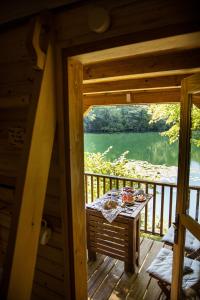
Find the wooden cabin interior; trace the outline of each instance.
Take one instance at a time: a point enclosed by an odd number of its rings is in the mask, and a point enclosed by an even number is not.
[[[107,299],[161,299],[161,293],[152,281],[150,290],[146,291],[148,284],[145,264],[139,279],[136,275],[129,277],[121,271],[121,262],[107,259],[113,267],[110,278],[117,278],[111,287],[109,280],[105,280],[100,293],[101,279],[98,287],[91,284],[92,275],[98,267],[105,269],[105,257],[99,255],[96,264],[89,262],[87,274],[86,223],[84,189],[83,134],[83,117],[93,105],[168,103],[178,103],[181,99],[181,80],[200,71],[200,19],[197,1],[127,0],[96,1],[55,0],[54,4],[47,0],[42,3],[37,2],[13,4],[13,9],[9,10],[9,0],[2,8],[0,15],[0,235],[1,299],[12,300],[62,300]],[[155,242],[141,239],[141,266],[148,250],[153,249],[150,257],[152,260],[162,245]],[[52,233],[47,243],[40,244],[41,224],[48,227]],[[199,103],[199,94],[194,95],[194,102]],[[91,289],[86,288],[89,277]],[[170,299],[180,299],[178,294]],[[115,285],[122,278],[120,285]],[[106,277],[108,273],[99,274]],[[141,290],[137,290],[139,283]]]

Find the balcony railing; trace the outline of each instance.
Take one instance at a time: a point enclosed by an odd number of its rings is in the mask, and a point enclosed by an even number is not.
[[[125,186],[130,186],[138,189],[143,189],[147,193],[153,194],[151,199],[143,211],[141,215],[141,230],[145,232],[150,234],[162,236],[167,230],[171,225],[174,219],[175,215],[177,188],[176,184],[168,183],[164,183],[160,182],[137,179],[133,179],[121,177],[89,173],[85,173],[84,176],[85,198],[86,203],[92,202],[97,198],[101,197],[106,192],[114,188],[118,189]],[[189,214],[196,220],[200,221],[200,211],[199,207],[200,195],[200,186],[190,186],[190,199]]]

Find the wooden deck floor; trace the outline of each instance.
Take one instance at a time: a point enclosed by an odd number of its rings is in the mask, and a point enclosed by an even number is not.
[[[160,242],[154,241],[146,238],[142,238],[140,246],[141,248],[140,259],[140,267],[137,274],[130,274],[124,273],[124,263],[118,260],[102,255],[98,254],[96,262],[88,262],[88,299],[101,300],[116,300],[120,299],[133,300],[133,299],[138,300],[142,299],[149,300],[164,300],[165,298],[161,293],[161,291],[157,284],[156,280],[152,279],[148,274],[146,270],[159,251],[163,244]]]

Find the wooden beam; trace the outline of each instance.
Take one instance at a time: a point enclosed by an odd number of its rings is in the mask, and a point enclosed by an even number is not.
[[[119,59],[123,57],[130,57],[134,54],[135,55],[140,55],[154,52],[173,51],[198,48],[200,47],[200,32],[194,32],[173,36],[165,37],[165,38],[149,40],[144,42],[134,43],[118,47],[110,48],[99,51],[95,51],[88,53],[80,54],[73,57],[80,61],[85,65],[87,64],[96,63],[102,61],[114,60]]]
[[[91,83],[87,83],[83,85],[83,93],[86,94],[92,94],[109,92],[118,91],[133,91],[151,89],[159,88],[180,87],[181,83],[181,80],[190,75],[186,74],[183,74],[185,75],[179,75],[165,76],[148,78],[130,79],[120,80],[107,82]]]
[[[68,176],[70,182],[69,191],[69,200],[71,204],[72,212],[71,211],[73,243],[72,243],[74,260],[73,263],[75,292],[74,299],[78,300],[81,299],[87,299],[87,270],[86,247],[86,218],[85,211],[84,188],[84,161],[83,156],[84,152],[83,145],[83,123],[82,104],[83,106],[82,97],[82,79],[83,71],[82,64],[76,60],[72,59],[68,59],[68,108],[69,130],[68,134],[69,142],[68,150],[70,170]]]
[[[84,113],[90,106],[97,105],[119,105],[140,104],[165,103],[176,103],[180,101],[180,89],[176,88],[178,89],[156,91],[152,91],[129,93],[123,93],[107,94],[85,95],[83,97],[83,101]]]
[[[192,50],[188,50],[171,53],[157,53],[132,57],[93,64],[89,64],[84,66],[84,76],[83,74],[84,84],[86,79],[89,83],[96,82],[107,81],[132,78],[138,78],[151,77],[169,75],[174,75],[191,73],[200,71],[200,49],[194,49]]]
[[[18,299],[23,300],[30,300],[31,294],[36,260],[41,223],[50,163],[56,124],[55,107],[54,75],[53,64],[52,47],[49,45],[40,92],[39,99],[32,104],[31,119],[29,119],[29,129],[23,155],[23,162],[21,172],[16,185],[15,210],[12,220],[12,224],[8,247],[9,251],[7,257],[5,272],[3,279],[8,281],[6,284],[7,288],[5,291],[5,299],[10,300]]]
[[[181,223],[199,240],[200,240],[200,224],[197,222],[190,216],[186,214],[182,214],[180,215],[181,221]]]

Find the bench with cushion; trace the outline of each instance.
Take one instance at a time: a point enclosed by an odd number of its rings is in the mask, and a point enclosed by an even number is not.
[[[199,249],[200,249],[200,241],[193,235],[187,230],[186,229],[185,244],[185,250],[190,253],[191,252],[195,251]],[[172,225],[168,230],[168,231],[164,237],[162,238],[162,242],[163,242],[169,245],[173,246],[174,242],[174,228]]]
[[[147,270],[148,274],[158,280],[159,285],[167,297],[170,297],[170,288],[172,280],[172,275],[173,255],[173,251],[166,248],[162,248],[156,257]],[[191,297],[195,295],[200,295],[200,261],[196,260],[186,257],[184,257],[184,263],[182,287],[183,299],[186,298]]]

